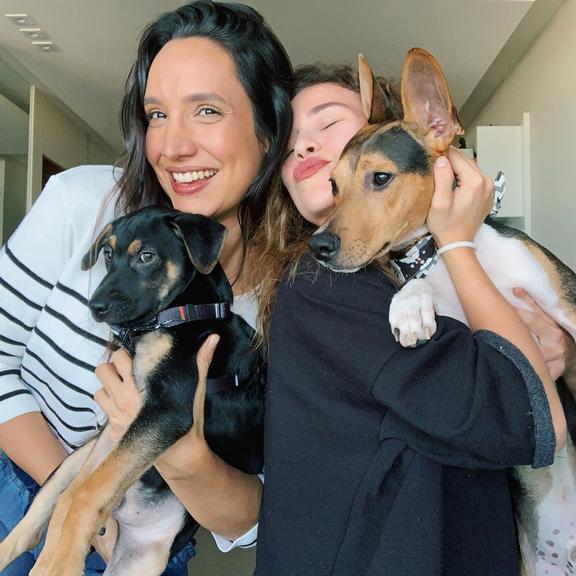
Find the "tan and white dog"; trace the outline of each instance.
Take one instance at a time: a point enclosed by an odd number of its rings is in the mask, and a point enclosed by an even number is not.
[[[436,60],[423,49],[412,49],[407,55],[403,69],[401,90],[405,117],[399,121],[391,116],[386,101],[365,60],[361,56],[359,68],[362,103],[370,123],[347,145],[332,175],[333,191],[337,207],[331,219],[313,237],[310,246],[317,259],[330,268],[342,272],[354,272],[377,258],[410,248],[427,233],[426,220],[434,189],[432,168],[437,157],[446,153],[455,135],[462,133],[444,74]],[[576,574],[576,455],[571,441],[556,456],[553,466],[537,470],[527,467],[515,468],[522,490],[517,515],[524,572],[531,576]],[[499,290],[516,306],[524,305],[513,294],[512,287],[521,287],[527,290],[547,313],[576,340],[576,275],[552,254],[522,233],[502,226],[483,224],[474,240],[479,260]],[[437,262],[428,254],[429,266],[426,277],[408,280],[393,299],[390,310],[390,326],[403,346],[409,346],[430,338],[436,329],[435,312],[467,322],[446,268],[440,258]]]

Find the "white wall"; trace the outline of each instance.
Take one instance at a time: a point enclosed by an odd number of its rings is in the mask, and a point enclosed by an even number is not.
[[[42,157],[45,156],[65,169],[84,164],[112,163],[115,158],[114,152],[103,140],[92,133],[89,129],[70,114],[66,113],[54,98],[45,94],[35,86],[31,86],[30,93],[30,108],[29,141],[28,154],[29,158],[28,177],[28,209],[40,192],[42,180]]]
[[[88,133],[88,140],[87,163],[93,165],[112,165],[117,161],[119,154],[114,150],[101,138],[92,133]]]
[[[4,166],[4,198],[0,212],[0,216],[3,221],[1,243],[5,242],[16,228],[25,214],[26,210],[27,168],[27,157],[24,155],[11,155],[2,157],[1,161]]]
[[[532,237],[548,248],[569,266],[576,271],[576,253],[573,248],[576,242],[576,10],[576,0],[565,0],[546,28],[534,43],[509,77],[499,88],[481,112],[466,128],[471,135],[477,125],[522,125],[522,112],[531,112],[531,132]]]

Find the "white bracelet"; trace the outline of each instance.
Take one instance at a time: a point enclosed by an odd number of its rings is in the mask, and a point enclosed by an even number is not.
[[[457,248],[469,248],[475,250],[477,249],[474,243],[470,241],[457,241],[443,246],[437,250],[437,255],[439,256],[450,250]]]

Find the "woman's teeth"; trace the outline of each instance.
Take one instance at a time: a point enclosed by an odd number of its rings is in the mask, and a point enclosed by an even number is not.
[[[176,182],[183,183],[187,183],[192,182],[198,180],[202,180],[214,176],[217,172],[217,170],[204,170],[206,171],[201,171],[181,172],[183,173],[176,172],[172,172],[172,176]]]

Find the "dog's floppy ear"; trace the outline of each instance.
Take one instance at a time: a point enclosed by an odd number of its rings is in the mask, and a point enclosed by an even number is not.
[[[413,48],[408,53],[405,59],[402,75],[401,89],[404,112],[404,122],[414,125],[429,147],[440,155],[447,151],[455,135],[464,133],[458,119],[456,110],[453,104],[446,79],[440,66],[433,56],[421,48]]]
[[[113,227],[111,223],[105,226],[93,243],[91,247],[88,252],[83,256],[81,263],[81,269],[85,271],[93,267],[97,261],[99,253],[103,245],[104,240],[108,238],[112,231]]]
[[[359,54],[358,59],[358,70],[361,100],[364,113],[370,124],[375,124],[384,123],[395,119],[394,108],[391,104],[390,99],[374,76],[368,63],[363,54]]]
[[[175,231],[182,239],[189,257],[192,263],[198,271],[204,274],[210,273],[218,262],[223,247],[224,239],[227,229],[221,224],[202,215],[184,213],[180,213],[173,218],[173,223]]]

